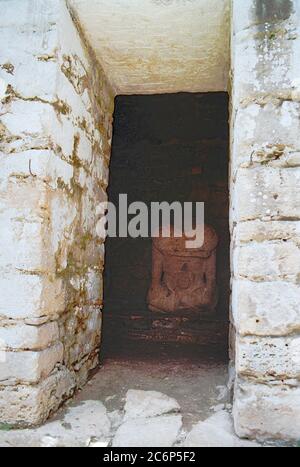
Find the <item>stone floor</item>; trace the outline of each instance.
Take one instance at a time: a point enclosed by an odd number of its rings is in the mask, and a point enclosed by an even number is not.
[[[44,447],[69,446],[163,447],[180,446],[194,447],[201,446],[228,446],[232,447],[259,446],[254,443],[239,440],[234,433],[230,413],[229,395],[227,390],[228,368],[225,362],[195,358],[185,355],[170,357],[161,350],[159,359],[151,355],[139,357],[128,354],[122,358],[115,356],[104,359],[104,363],[82,391],[78,392],[75,398],[64,406],[55,417],[42,427],[25,430],[10,430],[4,426],[0,427],[0,446],[40,446]]]

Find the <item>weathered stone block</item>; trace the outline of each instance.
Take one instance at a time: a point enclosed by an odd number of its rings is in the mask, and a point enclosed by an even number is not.
[[[299,272],[300,250],[298,246],[292,242],[274,242],[254,243],[235,247],[233,255],[233,272],[235,278],[240,277],[257,281],[286,280],[297,282]]]
[[[193,448],[197,447],[202,448],[221,448],[219,447],[228,448],[232,448],[234,447],[239,448],[243,447],[252,448],[256,448],[261,447],[258,443],[242,440],[237,436],[234,430],[232,417],[227,411],[223,410],[212,415],[207,419],[196,424],[188,434],[184,443],[184,448]]]
[[[269,26],[267,30],[263,28],[255,32],[251,31],[243,32],[236,38],[233,58],[235,66],[239,68],[239,79],[234,88],[234,92],[233,96],[235,102],[243,102],[249,99],[254,100],[259,96],[271,95],[285,99],[290,98],[295,90],[295,78],[297,70],[297,65],[291,62],[290,58],[299,46],[299,41],[291,39],[295,34],[294,27],[290,28]]]
[[[296,59],[299,42],[297,31],[299,24],[299,4],[295,1],[282,1],[280,6],[275,2],[257,0],[253,1],[247,0],[243,14],[238,2],[234,2],[234,44],[232,56],[233,68],[240,75],[234,84],[234,101],[239,102],[262,95],[284,96],[288,98],[298,85],[294,79],[299,76],[300,66]]]
[[[55,116],[54,109],[50,105],[35,101],[25,101],[17,99],[19,100],[13,100],[8,106],[7,113],[1,116],[2,123],[12,135],[19,137],[25,137],[31,134],[31,137],[43,135],[51,135],[51,125],[52,121]]]
[[[57,11],[59,8],[60,0],[52,0],[51,6],[47,0],[39,0],[39,9],[42,13],[42,17],[38,15],[36,9],[33,7],[32,0],[22,0],[21,2],[18,0],[9,0],[2,10],[0,25],[5,28],[12,28],[13,30],[16,28],[24,29],[30,32],[36,28],[43,33],[44,31],[45,24],[50,25],[52,21],[57,20]],[[15,14],[17,10],[18,14]]]
[[[232,284],[232,307],[235,326],[240,335],[273,336],[283,336],[300,331],[300,285],[282,281],[264,282],[254,282],[246,280],[234,280]]]
[[[290,219],[299,220],[300,216],[300,168],[280,169],[269,167],[259,167],[250,169],[239,168],[236,174],[236,179],[232,194],[233,220],[237,222],[240,221],[260,219],[269,220],[283,220]]]
[[[93,352],[84,358],[80,361],[73,367],[75,371],[74,376],[76,383],[76,388],[81,388],[85,385],[88,380],[90,376],[92,371],[96,369],[99,365],[99,347],[95,347]]]
[[[66,363],[71,366],[80,362],[85,358],[93,354],[95,350],[99,348],[101,335],[102,314],[99,307],[84,307],[73,310],[65,320],[61,322],[61,335],[64,335],[63,339],[65,351],[64,358]]]
[[[32,149],[9,154],[2,154],[2,169],[0,176],[0,189],[3,191],[8,188],[9,184],[25,184],[35,190],[36,186],[34,182],[39,182],[38,188],[45,192],[50,187],[55,189],[59,186],[63,185],[71,191],[71,184],[74,174],[74,167],[70,164],[60,158],[53,150],[43,149]],[[42,186],[41,182],[45,183]]]
[[[14,222],[6,223],[5,228],[0,230],[0,240],[1,244],[6,246],[6,248],[1,250],[0,261],[3,267],[15,268],[20,270],[33,271],[41,271],[43,268],[43,260],[41,240],[42,225],[38,223],[24,223],[16,221],[18,222]],[[18,243],[20,247],[20,251],[16,249],[16,243]]]
[[[237,334],[236,345],[237,352],[236,355],[236,369],[238,374],[243,377],[253,377],[262,382],[267,381],[294,379],[300,378],[300,337],[254,337],[256,336],[241,337]]]
[[[24,38],[21,34],[20,40],[19,51],[16,47],[8,53],[2,49],[0,53],[0,77],[7,85],[12,87],[16,95],[24,99],[40,99],[44,101],[53,102],[57,99],[55,94],[57,82],[57,66],[55,53],[55,49],[47,52],[43,49],[35,56],[24,53],[24,49],[21,48],[24,43]],[[0,33],[1,42],[8,43],[11,39],[10,33],[4,34],[2,30]],[[7,65],[10,64],[10,68],[1,69],[1,65]],[[16,39],[14,36],[14,41],[16,44]]]
[[[92,161],[93,155],[93,144],[89,138],[87,136],[85,132],[82,132],[79,140],[77,153],[80,161],[89,167]]]
[[[76,155],[76,146],[78,139],[78,128],[74,126],[74,122],[69,118],[67,116],[61,115],[60,118],[56,117],[53,119],[52,126],[53,136],[52,134],[52,139],[55,145],[57,152],[62,159],[72,164],[72,157],[74,161],[75,160],[73,156]],[[70,107],[70,113],[72,110]]]
[[[7,273],[7,271],[1,271],[0,280],[0,286],[1,290],[0,299],[0,316],[16,319],[25,318],[29,316],[40,316],[41,313],[40,308],[41,298],[43,287],[42,281],[40,277],[35,275],[31,275]]]
[[[102,272],[98,270],[96,270],[90,269],[87,274],[87,285],[86,283],[87,291],[87,298],[90,304],[98,304],[102,302],[103,298],[103,279]]]
[[[29,150],[15,154],[3,155],[1,157],[1,166],[2,168],[0,176],[0,186],[5,189],[10,180],[20,180],[20,181],[38,177],[47,181],[47,175],[48,177],[47,169],[50,163],[52,154],[51,150]]]
[[[300,110],[300,106],[299,102],[274,100],[263,105],[254,102],[245,107],[238,107],[235,117],[235,133],[233,145],[233,155],[232,153],[233,170],[237,169],[239,166],[248,167],[260,165],[266,165],[274,167],[298,167],[300,163],[299,151],[300,151],[298,136],[300,129],[300,122],[298,117]]]
[[[276,2],[267,0],[235,0],[233,3],[233,8],[232,12],[234,24],[234,30],[235,34],[246,29],[266,23],[271,24],[288,20],[295,12],[295,1],[291,0],[277,0]]]
[[[239,379],[236,383],[235,388],[234,417],[236,431],[239,436],[244,438],[252,438],[288,440],[300,440],[300,388],[282,385],[272,386],[261,384],[257,384]]]
[[[118,429],[113,441],[113,447],[120,447],[125,445],[129,447],[148,447],[152,446],[163,447],[168,447],[174,445],[182,427],[182,417],[179,415],[166,415],[162,417],[155,417],[146,419],[138,418],[124,422]]]
[[[49,323],[39,326],[35,326],[23,324],[13,324],[9,323],[4,326],[4,323],[0,329],[0,349],[23,350],[40,350],[48,347],[59,339],[59,331],[57,322]]]
[[[266,222],[259,220],[243,222],[237,224],[234,229],[234,241],[240,244],[253,242],[280,241],[293,241],[296,245],[300,245],[300,222],[294,221],[270,221]]]
[[[76,218],[78,213],[77,210],[76,201],[67,195],[67,193],[63,190],[57,190],[55,194],[53,194],[49,203],[51,214],[51,241],[53,254],[55,255],[56,267],[56,272],[59,272],[67,267],[68,263],[68,256],[75,237],[77,225]]]
[[[19,351],[15,352],[9,351],[5,351],[5,361],[0,364],[0,385],[13,385],[27,383],[37,383],[42,379],[47,377],[53,370],[57,364],[62,363],[63,355],[63,347],[60,343],[41,351],[34,352],[30,351]]]
[[[145,419],[180,412],[180,406],[176,400],[162,393],[155,391],[129,390],[126,394],[126,401],[124,409],[125,411],[125,415],[124,420],[136,419],[141,418]]]
[[[33,386],[24,385],[14,386],[0,387],[0,421],[12,425],[27,426],[40,424],[44,422],[52,412],[58,409],[62,402],[72,396],[75,388],[75,382],[70,372],[65,368],[61,368],[46,379],[37,385]]]
[[[103,159],[97,158],[96,160],[93,168],[94,174],[95,177],[103,182],[104,186],[106,186],[108,185],[109,177],[109,168],[107,164]]]
[[[0,298],[0,317],[14,319],[37,318],[43,317],[54,318],[60,313],[65,310],[65,291],[61,280],[57,279],[53,281],[47,279],[41,276],[33,274],[25,274],[8,272],[7,270],[0,270],[0,287],[1,291]]]

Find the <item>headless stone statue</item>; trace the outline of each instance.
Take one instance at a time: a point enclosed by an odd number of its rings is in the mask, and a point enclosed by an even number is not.
[[[150,310],[162,312],[174,312],[182,310],[188,310],[197,312],[206,311],[214,311],[217,303],[216,270],[216,251],[218,243],[218,238],[214,229],[206,224],[204,234],[204,243],[202,247],[197,249],[186,249],[186,238],[165,238],[161,237],[153,239],[152,264],[152,281],[147,300]]]

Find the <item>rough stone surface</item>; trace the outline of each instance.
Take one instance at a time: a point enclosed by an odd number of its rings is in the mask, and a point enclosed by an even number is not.
[[[109,440],[111,425],[106,409],[100,401],[86,401],[80,405],[69,408],[62,421],[55,421],[47,424],[38,430],[39,438],[40,436],[45,443],[45,437],[51,437],[58,438],[57,446],[62,444],[69,447],[76,446],[88,446],[92,439],[104,443]]]
[[[254,377],[260,381],[292,380],[298,381],[300,374],[300,337],[261,337],[249,336],[239,338],[236,345],[237,349],[236,366],[237,373],[242,376]]]
[[[2,432],[2,437],[0,434],[0,446],[35,447],[88,447],[96,443],[100,443],[102,447],[108,445],[111,434],[111,427],[107,412],[103,404],[99,401],[91,401],[87,400],[79,406],[70,407],[61,419],[47,423],[43,426],[35,429],[30,429],[14,431]]]
[[[193,92],[221,91],[227,89],[229,62],[230,14],[230,0],[188,0],[126,0],[111,2],[111,0],[71,0],[70,3],[77,13],[89,40],[118,94],[144,94],[178,92],[182,91]]]
[[[71,394],[76,384],[80,386],[86,381],[89,371],[97,365],[101,331],[102,277],[104,254],[103,239],[97,235],[96,226],[100,218],[96,208],[100,201],[105,201],[112,130],[112,118],[114,94],[105,77],[101,67],[72,18],[63,0],[41,1],[34,4],[28,0],[14,0],[10,2],[1,1],[0,40],[7,45],[0,51],[0,94],[1,98],[0,145],[1,162],[0,189],[0,347],[3,361],[0,365],[0,407],[0,421],[21,424],[40,423]],[[51,384],[59,376],[57,395],[53,397]]]
[[[129,390],[126,395],[125,414],[125,420],[137,418],[146,418],[158,416],[180,411],[180,407],[178,403],[175,399],[171,398],[166,395],[156,391]]]
[[[185,448],[200,447],[212,448],[213,447],[261,447],[257,444],[253,442],[240,440],[234,430],[232,418],[228,412],[220,411],[203,422],[199,422],[191,431],[187,436],[183,444]]]
[[[33,386],[28,385],[8,386],[0,386],[0,406],[1,420],[9,425],[16,425],[22,427],[28,425],[36,425],[46,421],[50,414],[58,409],[62,401],[67,399],[73,395],[75,388],[75,381],[69,371],[64,368],[60,368],[46,379],[42,381],[37,385]]]
[[[59,343],[42,351],[38,351],[34,352],[30,351],[22,351],[16,352],[10,351],[6,351],[6,356],[5,361],[1,363],[1,368],[0,385],[12,385],[20,383],[29,383],[33,384],[38,382],[50,375],[55,366],[63,362],[63,345]]]
[[[286,242],[280,241],[278,242],[268,242],[258,243],[252,242],[246,245],[236,246],[233,257],[233,273],[235,277],[240,277],[249,279],[255,281],[268,281],[285,280],[293,282],[297,282],[298,274],[298,266],[300,258],[300,248],[292,242]]]
[[[163,357],[158,361],[139,361],[136,354],[134,359],[125,358],[113,360],[105,360],[103,367],[85,386],[82,391],[76,392],[75,398],[62,407],[46,425],[35,428],[17,430],[1,425],[0,434],[0,446],[21,447],[41,446],[46,447],[67,446],[75,446],[104,447],[111,444],[115,434],[124,421],[125,397],[128,392],[132,393],[132,388],[139,388],[147,399],[148,388],[155,387],[160,390],[160,398],[175,400],[174,405],[179,406],[183,421],[183,427],[176,441],[176,446],[182,443],[186,434],[194,425],[210,416],[216,405],[222,404],[222,409],[228,400],[225,387],[227,375],[227,369],[225,364],[218,365],[214,362],[199,363],[195,357],[194,364],[184,358],[166,361]],[[150,418],[162,422],[163,429],[165,415]],[[130,440],[127,435],[126,442],[122,447],[126,447]],[[153,390],[148,397],[153,399]],[[133,440],[138,436],[132,432]],[[60,385],[58,384],[56,390],[60,392]],[[54,396],[56,391],[52,388]],[[57,378],[54,382],[58,383]]]
[[[300,438],[299,415],[299,334],[300,327],[299,300],[299,126],[300,64],[298,58],[300,43],[299,1],[279,1],[233,0],[232,46],[232,88],[231,201],[232,266],[232,316],[236,334],[232,333],[232,344],[236,370],[234,413],[235,424],[238,435],[245,437],[273,438],[286,440]]]
[[[112,444],[115,447],[172,447],[177,440],[182,424],[182,417],[179,415],[166,415],[164,416],[144,419],[140,418],[129,420],[123,423],[117,431]]]
[[[173,446],[179,436],[182,425],[182,416],[171,414],[180,411],[180,407],[177,401],[164,394],[154,391],[129,390],[126,395],[125,412],[124,421],[117,430],[112,443],[113,447],[169,447]]]
[[[268,336],[282,336],[292,334],[300,331],[300,311],[299,307],[300,297],[300,285],[282,281],[273,281],[255,282],[247,280],[233,280],[233,288],[232,301],[234,313],[234,319],[235,325],[240,335]]]
[[[237,170],[236,177],[236,183],[233,192],[233,201],[235,201],[233,214],[236,221],[244,221],[260,219],[265,220],[282,220],[291,219],[298,220],[300,216],[299,207],[300,193],[299,189],[300,171],[299,167],[282,169],[268,166],[261,162],[261,167],[241,168]]]
[[[59,339],[59,330],[57,322],[43,324],[39,326],[34,326],[25,324],[16,324],[10,325],[8,320],[5,327],[5,322],[3,322],[3,327],[0,328],[0,349],[5,350],[5,349],[24,350],[40,350],[48,347]]]
[[[255,382],[244,380],[238,380],[236,384],[235,393],[234,415],[236,432],[240,437],[253,438],[287,440],[293,440],[298,441],[300,436],[300,391],[296,380],[293,385],[286,385],[279,382],[272,385],[258,384]]]

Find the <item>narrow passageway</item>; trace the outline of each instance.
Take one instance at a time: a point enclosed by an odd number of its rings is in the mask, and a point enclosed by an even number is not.
[[[126,194],[128,203],[143,202],[149,208],[152,202],[167,203],[205,202],[204,222],[214,231],[217,245],[215,266],[206,272],[204,288],[211,282],[216,289],[215,296],[207,306],[190,308],[182,304],[193,294],[192,278],[198,274],[185,256],[175,278],[177,291],[183,286],[180,303],[176,309],[167,303],[168,293],[163,305],[159,303],[159,289],[151,293],[157,307],[151,307],[149,291],[154,260],[153,237],[115,238],[107,237],[106,244],[102,343],[100,357],[101,367],[88,391],[84,390],[77,400],[84,401],[87,396],[103,401],[110,412],[123,411],[132,390],[143,391],[156,391],[174,399],[180,407],[180,427],[171,444],[180,443],[195,424],[210,417],[215,409],[229,409],[230,394],[226,388],[228,380],[229,267],[228,184],[228,95],[224,93],[137,96],[119,96],[116,100],[108,193],[109,201],[120,208],[120,195]],[[202,253],[193,252],[191,262],[199,255],[198,265],[203,263]],[[133,425],[134,437],[144,427]],[[123,439],[120,445],[127,445],[134,441]],[[136,395],[135,405],[139,406],[141,396]],[[176,269],[176,264],[167,268]],[[154,399],[149,404],[156,404]]]
[[[109,350],[122,356],[129,345],[132,349],[134,342],[144,343],[148,352],[153,353],[158,343],[184,347],[189,345],[196,346],[191,352],[201,353],[208,358],[219,355],[223,361],[228,355],[228,340],[230,271],[229,256],[229,213],[228,168],[229,160],[228,97],[226,93],[178,94],[143,96],[120,96],[116,99],[108,196],[109,200],[123,212],[120,196],[126,195],[127,203],[143,203],[149,214],[148,234],[141,228],[138,237],[107,238],[104,277],[103,341],[102,352],[109,356]],[[166,259],[161,286],[152,289],[155,253],[159,247],[151,237],[149,223],[153,221],[152,210],[153,205],[168,203],[169,207],[179,204],[183,210],[186,203],[198,203],[204,203],[205,243],[208,251],[179,251],[177,245],[174,251],[160,250]],[[210,297],[201,299],[202,290],[213,290]],[[204,262],[212,255],[212,249],[216,257],[216,264]],[[166,297],[161,295],[163,289],[168,289]],[[197,283],[202,274],[204,283]],[[167,280],[168,270],[172,276]],[[128,216],[129,221],[134,217]]]

